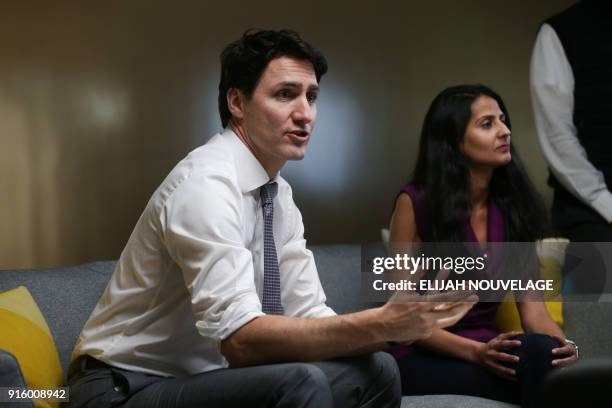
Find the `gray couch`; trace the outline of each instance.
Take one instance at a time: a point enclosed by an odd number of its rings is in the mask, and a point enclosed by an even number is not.
[[[64,371],[68,368],[71,350],[80,331],[106,285],[115,263],[112,261],[91,263],[74,267],[54,268],[27,270],[8,270],[0,271],[0,292],[22,285],[27,287],[37,302],[51,329],[57,346]],[[367,307],[360,300],[360,247],[356,245],[326,245],[311,247],[314,253],[322,283],[328,298],[328,304],[339,313],[343,313],[359,310]],[[564,305],[566,335],[579,344],[583,358],[612,357],[612,303],[574,303]],[[431,395],[427,396],[404,397],[401,407],[468,407],[472,408],[487,407],[514,407],[514,405],[473,397],[450,395]]]

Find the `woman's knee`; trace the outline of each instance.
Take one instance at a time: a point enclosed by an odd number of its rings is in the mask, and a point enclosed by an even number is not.
[[[531,371],[539,371],[543,374],[553,368],[552,363],[553,357],[552,350],[560,346],[557,340],[548,335],[535,333],[526,333],[518,338],[521,342],[521,346],[518,351],[519,360],[517,370],[527,369]]]
[[[519,337],[521,344],[521,349],[522,353],[529,357],[548,356],[552,357],[552,350],[555,348],[560,347],[559,342],[549,335],[537,333],[525,333]]]

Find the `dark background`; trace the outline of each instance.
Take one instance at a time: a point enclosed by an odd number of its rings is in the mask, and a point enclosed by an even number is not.
[[[309,243],[350,243],[378,241],[380,228],[387,225],[394,196],[407,178],[414,162],[420,126],[429,103],[443,87],[466,82],[482,82],[496,89],[507,102],[514,128],[513,138],[539,191],[549,200],[545,166],[536,138],[528,84],[530,54],[540,21],[572,4],[570,0],[524,1],[375,1],[241,2],[194,1],[1,2],[0,16],[0,268],[65,265],[118,257],[151,193],[180,159],[221,129],[216,105],[220,50],[249,27],[294,28],[326,55],[331,69],[321,82],[318,123],[305,160],[288,164],[281,174],[293,185],[295,199],[303,214]]]

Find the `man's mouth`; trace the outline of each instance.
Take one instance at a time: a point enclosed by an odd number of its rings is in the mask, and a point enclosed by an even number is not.
[[[305,130],[299,129],[295,129],[297,130],[293,130],[286,132],[287,134],[292,136],[298,139],[307,139],[309,135],[309,132]]]

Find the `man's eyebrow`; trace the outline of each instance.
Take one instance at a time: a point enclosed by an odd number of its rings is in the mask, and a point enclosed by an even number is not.
[[[284,87],[297,88],[301,88],[301,83],[297,82],[285,81],[277,84],[277,87]]]
[[[285,87],[301,89],[302,88],[302,84],[300,82],[296,82],[286,81],[278,84],[277,87]],[[310,85],[308,88],[309,91],[317,91],[319,90],[319,86],[317,85]]]

